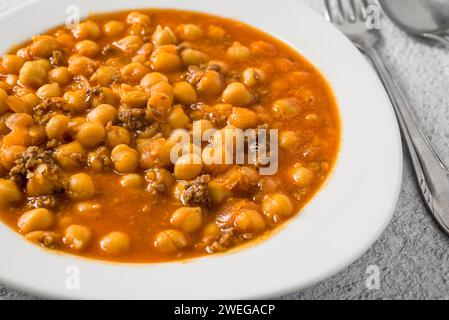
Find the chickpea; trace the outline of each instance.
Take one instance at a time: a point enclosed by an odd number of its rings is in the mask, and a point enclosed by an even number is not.
[[[120,232],[111,232],[102,238],[100,242],[100,246],[102,250],[109,254],[114,255],[121,255],[125,254],[130,250],[131,242],[129,236],[124,233]]]
[[[204,63],[209,59],[207,55],[201,51],[188,48],[188,49],[183,50],[181,53],[181,57],[183,61],[183,62],[186,66],[197,65]]]
[[[147,59],[152,52],[153,50],[153,45],[150,43],[146,43],[142,45],[137,52],[137,54],[144,57],[146,62]]]
[[[19,79],[20,83],[26,86],[33,87],[37,87],[41,86],[46,83],[47,74],[47,70],[42,64],[37,61],[26,61],[20,70],[19,75]]]
[[[193,122],[193,130],[195,130],[197,127],[199,131],[198,131],[201,136],[202,137],[206,131],[214,128],[214,125],[212,121],[205,119],[201,119]],[[192,131],[194,132],[196,131]]]
[[[214,241],[219,239],[221,235],[221,231],[219,227],[215,224],[217,223],[208,223],[204,228],[202,234],[202,241],[206,243],[211,243]]]
[[[118,75],[114,68],[107,66],[101,66],[94,72],[95,73],[91,76],[90,81],[94,82],[103,87],[108,86],[115,81],[118,77]]]
[[[226,31],[222,28],[217,26],[211,25],[208,29],[207,36],[211,39],[216,40],[220,40],[224,39],[227,35]]]
[[[42,99],[48,98],[59,97],[61,96],[62,92],[62,91],[58,83],[50,83],[42,86],[36,91],[37,96],[38,96]]]
[[[238,82],[234,82],[234,83],[229,84],[225,90],[223,91],[222,98],[223,102],[231,104],[235,106],[242,107],[248,105],[252,100],[252,96],[248,89],[243,84]]]
[[[181,103],[186,105],[196,103],[198,99],[197,96],[196,92],[194,88],[190,83],[186,82],[178,82],[173,85],[174,91],[174,96],[175,100]]]
[[[28,233],[34,231],[43,231],[48,229],[53,226],[55,221],[54,214],[48,210],[43,208],[39,208],[28,211],[21,215],[18,221],[18,225],[20,233]]]
[[[25,104],[27,106],[26,109],[30,110],[36,106],[41,102],[41,100],[36,94],[32,93],[25,93],[25,94],[20,97],[20,98]]]
[[[22,153],[26,151],[26,147],[19,145],[14,145],[8,146],[4,144],[1,148],[0,157],[1,163],[3,167],[9,170],[10,169],[14,166],[17,159]]]
[[[168,118],[168,122],[171,128],[174,129],[182,128],[186,128],[187,126],[190,122],[190,118],[185,114],[184,109],[180,106],[179,105],[174,107],[172,111],[169,115]]]
[[[142,187],[144,183],[144,179],[138,174],[127,174],[123,176],[122,177],[120,181],[121,186],[125,188],[138,188]]]
[[[13,113],[6,119],[5,124],[10,130],[13,130],[18,127],[23,127],[27,128],[33,126],[34,124],[34,120],[32,116],[26,113]]]
[[[303,188],[307,187],[311,184],[313,183],[315,176],[315,172],[299,164],[296,164],[293,169],[292,172],[292,177],[294,182],[296,186]]]
[[[244,108],[240,108],[234,107],[228,121],[229,124],[241,129],[246,129],[255,127],[258,121],[257,114],[254,112],[248,109]]]
[[[53,67],[50,62],[49,60],[45,59],[37,59],[39,60],[35,60],[35,62],[44,68],[47,72],[48,73]]]
[[[178,41],[175,35],[172,30],[168,27],[163,27],[159,25],[158,25],[155,31],[152,36],[152,42],[156,45],[165,45],[176,44],[179,42]]]
[[[6,104],[8,105],[11,110],[17,113],[23,113],[32,114],[32,110],[33,106],[28,103],[21,97],[12,96],[8,96],[5,100]]]
[[[66,32],[62,32],[55,35],[55,37],[62,46],[68,48],[73,49],[75,43],[75,39],[71,33]]]
[[[20,145],[24,146],[28,146],[30,145],[29,138],[27,133],[27,129],[23,127],[16,127],[9,133],[3,137],[3,145],[5,146]]]
[[[217,72],[215,71],[210,70],[205,73],[205,74],[197,84],[197,88],[199,95],[207,97],[215,96],[221,93],[223,89],[224,85],[224,81],[222,76]]]
[[[286,98],[284,99],[280,99],[275,102],[272,107],[272,111],[276,117],[283,119],[291,119],[299,115],[300,111],[300,109],[299,102],[294,98]]]
[[[68,84],[72,80],[72,76],[69,71],[67,67],[59,67],[49,71],[48,76],[48,80],[51,82],[57,83],[60,85],[64,85]]]
[[[114,20],[108,22],[103,25],[103,33],[108,37],[116,37],[121,35],[126,29],[126,25],[122,22]]]
[[[48,138],[49,139],[63,140],[65,134],[66,134],[70,120],[67,116],[63,115],[55,115],[48,121],[45,127],[45,131]]]
[[[17,186],[13,181],[4,179],[0,179],[0,207],[5,207],[11,205],[11,204],[19,201],[22,197],[21,192]]]
[[[214,204],[218,204],[221,203],[231,195],[230,191],[224,186],[214,181],[211,181],[208,186],[209,193],[211,197]]]
[[[53,55],[53,51],[58,50],[60,49],[61,45],[54,37],[47,35],[40,35],[32,38],[33,42],[30,47],[30,52],[33,57],[48,58]]]
[[[6,76],[5,81],[8,84],[12,87],[16,86],[18,84],[19,78],[17,75],[14,75],[10,74]],[[21,90],[25,90],[27,89],[18,88],[17,89]]]
[[[151,25],[151,20],[149,16],[136,11],[129,13],[126,20],[128,24],[139,24],[145,27],[147,27]]]
[[[223,145],[215,146],[209,145],[204,148],[201,156],[202,158],[204,168],[208,173],[215,174],[223,173],[230,168],[232,160],[233,160],[231,153],[227,147]]]
[[[113,148],[121,144],[129,145],[131,142],[131,136],[128,130],[122,127],[118,126],[112,126],[108,128],[107,133],[107,139],[106,137],[108,147]]]
[[[182,156],[176,161],[174,169],[174,174],[176,179],[181,180],[192,180],[198,176],[201,172],[203,167],[201,158],[196,154],[188,154]]]
[[[85,40],[78,42],[75,46],[75,50],[79,55],[91,58],[96,56],[100,53],[100,49],[99,45],[95,42],[91,40]]]
[[[162,93],[166,95],[167,95],[170,100],[171,104],[174,100],[174,88],[168,83],[163,81],[156,84],[151,87],[150,92],[151,95],[155,95],[157,93]]]
[[[182,40],[187,41],[195,41],[200,39],[204,36],[204,32],[202,28],[197,25],[193,24],[184,24],[179,27],[179,35]]]
[[[147,92],[145,91],[132,88],[128,88],[126,89],[121,91],[120,98],[121,96],[121,102],[127,106],[134,108],[142,108],[147,104],[149,97]]]
[[[234,61],[235,62],[244,62],[248,60],[251,56],[251,52],[250,49],[245,46],[244,46],[238,42],[234,42],[232,46],[227,50],[226,54],[229,59]]]
[[[218,60],[210,60],[208,63],[208,69],[216,71],[224,75],[228,74],[230,70],[230,68],[229,64],[225,63],[224,61]]]
[[[158,46],[152,53],[151,58],[152,66],[154,71],[161,72],[172,72],[176,71],[181,67],[182,63],[181,59],[178,54],[176,47],[177,46],[171,45]]]
[[[94,197],[96,192],[93,180],[88,174],[84,173],[77,173],[79,174],[72,175],[69,179],[66,192],[68,197],[72,200],[79,201],[89,200]]]
[[[29,51],[29,45],[28,47],[24,47],[17,50],[16,54],[20,57],[26,61],[29,61],[33,59]]]
[[[293,148],[298,145],[299,141],[299,139],[297,135],[294,131],[285,131],[280,134],[280,139],[279,144],[281,148],[285,149],[289,149]]]
[[[251,44],[251,49],[253,53],[259,56],[263,56],[270,57],[276,56],[277,52],[277,50],[275,46],[264,41],[256,41]]]
[[[106,167],[110,165],[110,153],[108,148],[104,146],[102,146],[93,151],[88,153],[87,158],[87,162],[89,167],[95,171],[100,172]]]
[[[290,199],[286,196],[282,194],[275,194],[271,195],[268,195],[264,197],[262,205],[263,212],[268,218],[272,219],[276,219],[279,217],[288,217],[292,215],[294,208],[292,203]]]
[[[100,93],[91,97],[91,105],[92,107],[96,107],[101,104],[105,104],[116,105],[118,104],[120,100],[118,95],[113,91],[113,89],[106,87],[101,87],[100,89]]]
[[[27,233],[24,237],[24,239],[31,242],[47,248],[56,248],[60,241],[60,236],[58,233],[49,231],[34,231]]]
[[[78,112],[82,112],[86,110],[90,107],[90,104],[85,90],[76,90],[74,91],[66,91],[63,96],[63,98],[68,105],[69,110],[74,113]]]
[[[72,33],[75,38],[79,40],[83,40],[88,39],[94,40],[100,37],[101,35],[101,30],[100,28],[95,22],[91,21],[86,21],[76,25],[72,30]]]
[[[188,207],[184,207],[176,210],[172,215],[170,221],[173,226],[187,233],[192,233],[201,228],[203,219],[202,212],[200,207],[192,208]]]
[[[143,42],[141,38],[135,35],[129,35],[125,37],[115,42],[114,41],[114,45],[124,52],[128,54],[132,54],[136,53],[143,44]]]
[[[111,158],[114,164],[114,169],[121,173],[131,173],[135,171],[138,166],[139,162],[139,156],[138,152],[134,149],[124,144],[122,144],[115,147],[114,148],[111,153]]]
[[[8,103],[7,105],[6,100],[8,96],[8,95],[5,90],[0,88],[0,115],[2,115],[8,112],[9,108]]]
[[[22,57],[12,54],[6,54],[1,58],[0,67],[0,73],[7,74],[15,74],[15,75],[19,74],[20,70],[25,62],[25,61]]]
[[[66,246],[73,250],[78,251],[85,249],[88,245],[92,237],[92,235],[89,229],[83,226],[79,225],[70,225],[65,229],[64,234],[63,241]]]
[[[236,216],[234,220],[234,225],[240,233],[260,233],[265,229],[266,225],[264,220],[261,214],[255,210],[243,209]]]
[[[148,74],[150,71],[150,69],[141,63],[135,62],[122,67],[120,71],[122,79],[126,82],[133,82],[135,83],[140,81],[144,75]]]
[[[30,145],[34,146],[43,144],[43,143],[47,141],[47,135],[46,137],[45,127],[42,125],[34,125],[28,129],[28,136]]]
[[[73,58],[69,60],[68,71],[74,76],[81,76],[90,77],[95,71],[97,67],[97,62],[87,57],[82,56],[78,56]]]
[[[79,168],[84,160],[86,155],[85,151],[82,145],[78,141],[73,141],[73,142],[59,146],[55,152],[55,157],[58,164],[62,169],[67,170],[71,170]]]
[[[149,89],[154,85],[158,84],[160,82],[164,82],[168,83],[168,79],[164,74],[156,72],[152,72],[147,74],[141,79],[140,84],[142,86]]]
[[[94,147],[98,145],[104,141],[106,135],[106,131],[103,124],[97,121],[90,121],[83,123],[80,127],[76,136],[76,138],[83,146],[88,147]]]
[[[260,83],[261,83],[266,80],[266,76],[263,70],[256,68],[248,68],[246,69],[245,69],[242,75],[243,81],[246,86],[250,88],[254,87]]]
[[[161,232],[157,234],[154,244],[155,248],[162,253],[167,254],[173,254],[180,250],[184,249],[188,244],[187,239],[182,232],[173,229],[169,229]]]
[[[108,104],[101,104],[89,112],[86,117],[88,121],[95,121],[100,123],[105,126],[110,122],[114,122],[117,117],[117,110],[112,106]]]
[[[155,93],[149,99],[147,107],[149,112],[149,116],[155,119],[159,119],[164,118],[166,117],[172,104],[170,97],[163,93]]]

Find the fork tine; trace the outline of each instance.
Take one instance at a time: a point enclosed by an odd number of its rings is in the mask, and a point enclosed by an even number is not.
[[[353,11],[352,0],[337,0],[338,3],[339,15],[343,22],[346,21],[352,22],[356,22],[357,18],[355,13],[355,9]]]
[[[357,12],[355,2],[355,0],[349,0],[348,7],[349,7],[348,10],[349,13],[348,13],[350,21],[353,22],[357,21]]]
[[[363,19],[366,20],[367,18],[367,10],[370,5],[372,5],[372,3],[370,1],[366,0],[361,0],[361,11],[363,15]]]
[[[324,0],[325,3],[324,10],[325,19],[330,22],[332,22],[334,21],[332,13],[332,8],[330,2],[330,0]]]
[[[355,17],[363,21],[367,20],[366,19],[366,14],[367,0],[350,0],[351,6]]]

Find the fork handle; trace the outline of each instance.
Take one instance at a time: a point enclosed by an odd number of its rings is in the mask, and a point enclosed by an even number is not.
[[[419,127],[415,117],[408,106],[410,105],[407,99],[394,80],[379,54],[375,48],[368,48],[363,51],[372,62],[378,73],[383,83],[390,98],[410,154],[421,192],[430,211],[442,229],[449,235],[449,171]]]
[[[448,34],[447,32],[438,34],[432,33],[424,34],[424,37],[437,41],[446,46],[449,46],[449,33]]]

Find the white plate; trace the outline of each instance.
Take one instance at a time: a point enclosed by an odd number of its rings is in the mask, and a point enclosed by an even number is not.
[[[336,168],[326,186],[312,201],[303,212],[267,241],[235,253],[197,259],[189,262],[146,265],[111,264],[80,259],[72,256],[53,254],[25,242],[17,233],[0,224],[0,282],[34,294],[53,297],[74,298],[225,299],[274,297],[303,288],[338,272],[362,255],[386,227],[394,211],[400,187],[402,166],[401,142],[395,117],[385,92],[376,75],[363,57],[341,33],[311,9],[295,0],[274,1],[270,0],[145,0],[112,1],[108,0],[66,0],[50,1],[38,0],[0,15],[0,52],[66,20],[66,6],[76,3],[84,16],[88,13],[147,7],[158,7],[186,9],[211,13],[243,21],[272,34],[293,46],[321,70],[333,88],[339,104],[343,126],[342,146]],[[79,290],[72,280],[79,274]]]

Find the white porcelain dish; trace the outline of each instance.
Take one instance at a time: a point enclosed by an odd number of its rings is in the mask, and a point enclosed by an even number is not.
[[[37,295],[62,298],[188,299],[228,299],[276,297],[313,284],[338,272],[361,256],[372,244],[390,221],[399,194],[402,170],[402,153],[400,137],[395,117],[383,87],[365,59],[341,33],[311,9],[296,0],[285,0],[281,3],[270,0],[145,0],[110,1],[106,0],[37,0],[0,15],[0,52],[56,25],[65,23],[67,6],[77,4],[83,17],[89,13],[153,7],[185,9],[210,13],[243,21],[274,35],[290,44],[313,63],[329,81],[338,100],[343,126],[342,144],[338,162],[334,172],[326,185],[300,215],[269,239],[254,246],[233,253],[196,259],[188,262],[142,265],[114,264],[92,261],[65,255],[50,253],[26,242],[17,234],[0,223],[0,282]]]

